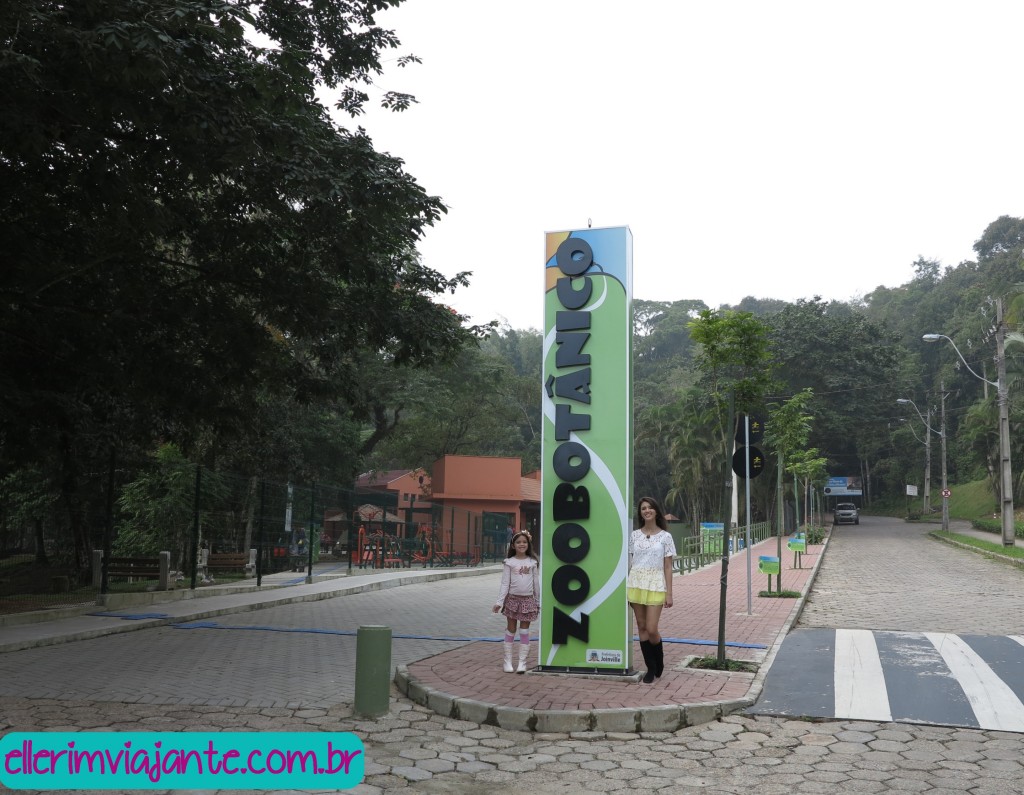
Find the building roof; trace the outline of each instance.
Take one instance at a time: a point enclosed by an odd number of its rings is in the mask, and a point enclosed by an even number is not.
[[[394,469],[382,471],[373,471],[361,474],[356,481],[356,487],[362,487],[385,486],[398,480],[408,475],[412,475],[418,470],[408,469]]]
[[[380,507],[369,503],[361,505],[357,509],[357,513],[361,521],[378,521],[399,522],[403,521],[399,517],[386,511]]]

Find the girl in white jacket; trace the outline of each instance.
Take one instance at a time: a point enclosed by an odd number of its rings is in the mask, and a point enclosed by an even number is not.
[[[519,531],[512,536],[504,563],[501,584],[497,601],[492,612],[500,612],[508,619],[504,640],[504,672],[509,673],[514,671],[512,660],[517,622],[519,626],[519,649],[518,666],[514,672],[521,674],[525,673],[530,640],[529,629],[531,622],[538,618],[540,609],[540,589],[539,560],[533,548],[531,535],[526,531]]]

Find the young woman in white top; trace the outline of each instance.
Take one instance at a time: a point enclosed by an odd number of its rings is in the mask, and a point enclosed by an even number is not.
[[[525,673],[530,640],[529,629],[531,622],[538,618],[540,609],[540,591],[539,560],[533,548],[531,535],[526,531],[519,531],[512,536],[504,564],[498,598],[492,612],[501,612],[508,619],[504,640],[503,670],[507,673],[514,671],[512,661],[517,623],[519,627],[519,647],[518,666],[514,672],[521,674]]]
[[[672,537],[667,531],[667,523],[658,502],[649,497],[643,497],[638,502],[637,521],[639,528],[632,531],[629,542],[630,565],[627,581],[627,597],[635,617],[641,650],[647,667],[643,682],[649,684],[662,674],[664,667],[664,653],[658,626],[663,607],[672,607],[672,562],[676,552]]]

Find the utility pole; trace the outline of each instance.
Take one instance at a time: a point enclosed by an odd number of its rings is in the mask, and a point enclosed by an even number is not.
[[[996,298],[997,396],[999,412],[999,439],[1001,482],[1002,541],[1004,546],[1015,546],[1015,523],[1012,488],[1008,409],[1008,389],[1004,348],[1005,340],[1005,329],[1003,320],[1002,301]]]
[[[931,478],[931,433],[932,409],[929,405],[927,409],[926,430],[925,436],[926,460],[923,495],[923,514],[926,516],[930,514],[931,510],[930,490]]]
[[[947,444],[946,429],[945,402],[946,394],[944,388],[944,381],[940,381],[941,404],[941,433],[940,431],[942,463],[941,466],[942,488],[942,531],[949,531],[949,504],[947,477]]]

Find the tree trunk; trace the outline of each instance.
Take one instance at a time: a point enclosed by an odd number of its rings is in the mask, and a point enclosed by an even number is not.
[[[248,554],[249,551],[252,547],[252,541],[255,509],[256,493],[258,479],[254,475],[250,480],[249,488],[246,500],[245,512],[246,516],[244,546],[242,551]]]
[[[49,567],[49,565],[45,549],[43,529],[44,527],[42,518],[36,517],[33,521],[34,526],[35,548],[35,562],[37,566]]]
[[[88,548],[88,535],[83,526],[78,492],[78,476],[71,430],[66,418],[59,420],[59,428],[61,471],[61,494],[68,516],[74,559],[72,565],[73,572],[80,577],[90,564],[91,552]]]

